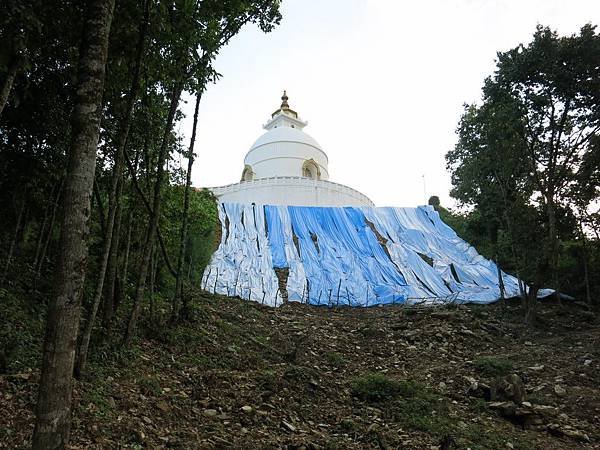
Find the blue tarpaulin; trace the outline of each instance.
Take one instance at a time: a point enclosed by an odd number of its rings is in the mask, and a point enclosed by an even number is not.
[[[500,298],[499,273],[502,279],[506,296],[519,296],[518,279],[499,271],[494,263],[484,258],[442,221],[434,208],[315,207],[244,205],[223,203],[219,210],[223,230],[221,243],[204,273],[202,284],[206,290],[256,301],[271,305],[279,305],[286,299],[316,305],[372,306],[376,304],[457,302],[490,303]],[[283,287],[277,278],[275,269],[287,269]]]

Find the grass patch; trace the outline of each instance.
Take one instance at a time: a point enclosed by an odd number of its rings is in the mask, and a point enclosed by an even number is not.
[[[483,357],[483,358],[476,359],[474,363],[476,370],[484,375],[492,377],[505,376],[511,372],[513,368],[513,363],[510,361],[505,359],[492,357]]]
[[[115,411],[114,401],[112,404],[108,401],[108,397],[104,390],[102,385],[97,386],[93,385],[90,385],[90,390],[85,392],[82,397],[82,401],[80,407],[100,418],[111,418]]]
[[[339,425],[342,430],[348,432],[355,430],[356,426],[355,422],[352,420],[348,418],[341,420],[340,424]]]
[[[452,420],[448,417],[449,407],[445,399],[441,398],[435,393],[419,383],[409,380],[395,380],[378,373],[370,373],[355,379],[352,383],[352,391],[353,395],[368,402],[375,403],[383,410],[385,421],[396,421],[413,430],[423,431],[438,436],[442,436],[452,430]]]
[[[346,358],[341,353],[335,352],[328,352],[325,356],[327,362],[331,365],[337,367],[339,367],[346,364]]]
[[[377,402],[391,400],[399,396],[412,397],[420,389],[416,383],[409,381],[399,381],[391,379],[380,373],[370,373],[354,379],[351,386],[353,395],[356,397],[369,402]]]
[[[143,394],[147,396],[158,396],[162,393],[162,389],[159,380],[155,377],[150,376],[146,376],[138,380],[138,386]]]
[[[271,370],[265,370],[260,372],[257,378],[257,384],[263,389],[271,391],[276,391],[281,385],[281,379],[275,371]]]
[[[379,330],[371,326],[367,326],[365,327],[358,330],[358,331],[362,336],[367,337],[374,337],[379,336],[383,333]]]
[[[499,430],[492,429],[483,425],[477,424],[469,423],[466,428],[461,429],[455,436],[459,448],[471,448],[485,450],[507,449],[506,443],[511,442],[516,449],[523,450],[532,450],[536,447],[534,443],[534,438],[528,434],[524,433],[519,436],[506,436]]]

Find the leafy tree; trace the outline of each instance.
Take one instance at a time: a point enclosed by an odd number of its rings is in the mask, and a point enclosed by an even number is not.
[[[85,317],[77,353],[76,374],[82,377],[96,330],[102,339],[114,342],[113,323],[124,316],[124,305],[129,307],[126,341],[132,341],[146,298],[173,299],[169,309],[176,318],[181,301],[187,311],[186,285],[197,282],[214,246],[216,203],[207,192],[197,192],[191,188],[195,133],[189,145],[184,145],[175,125],[183,118],[179,103],[184,92],[197,96],[198,105],[203,92],[220,76],[212,69],[216,55],[245,24],[256,23],[265,33],[280,22],[279,0],[123,0],[116,3],[107,26],[98,26],[101,19],[84,24],[87,11],[99,11],[98,4],[113,5],[113,0],[64,1],[46,0],[8,0],[0,5],[0,144],[0,206],[7,214],[0,226],[0,286],[12,290],[26,286],[27,296],[22,299],[35,316],[48,310],[48,328],[35,441],[38,447],[66,446],[68,437],[73,349],[79,334],[79,309]],[[87,75],[81,69],[94,51],[104,62]],[[89,41],[100,27],[103,31],[102,45]],[[98,331],[96,316],[101,312],[103,329]],[[83,99],[93,101],[88,110],[81,108]],[[59,415],[53,430],[48,423]],[[57,275],[52,289],[52,274]]]
[[[482,105],[466,105],[458,128],[459,142],[446,158],[452,175],[453,189],[451,194],[465,204],[475,206],[488,227],[494,247],[498,248],[498,233],[502,230],[509,239],[511,256],[518,264],[532,286],[532,296],[542,283],[558,287],[559,242],[573,236],[573,217],[575,213],[583,214],[597,196],[597,188],[589,188],[589,181],[597,171],[593,162],[598,161],[598,147],[595,143],[600,129],[600,47],[600,37],[593,26],[586,24],[577,35],[561,37],[546,27],[538,26],[531,43],[499,54],[495,75],[485,80]]]

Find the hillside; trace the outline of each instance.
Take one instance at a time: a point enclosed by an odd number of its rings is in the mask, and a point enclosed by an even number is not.
[[[87,379],[75,385],[76,403],[71,448],[276,448],[297,449],[372,448],[551,449],[600,448],[600,330],[593,316],[576,305],[564,306],[544,302],[540,307],[540,326],[533,331],[523,326],[518,305],[452,306],[425,309],[396,306],[361,309],[325,309],[290,303],[276,309],[241,300],[197,294],[193,320],[172,329],[145,325],[146,336],[128,351],[108,346],[95,351]],[[0,448],[28,448],[32,430],[38,371],[26,362],[36,360],[26,352],[40,351],[22,347],[6,374],[0,376]],[[511,376],[503,382],[494,382],[495,377],[516,374],[523,380],[526,398],[522,406],[500,401],[510,397],[519,402],[520,386]],[[487,389],[494,391],[499,401],[486,403]]]

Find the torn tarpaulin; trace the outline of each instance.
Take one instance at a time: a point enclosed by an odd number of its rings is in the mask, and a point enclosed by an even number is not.
[[[222,240],[203,276],[202,287],[209,291],[256,301],[270,305],[280,305],[284,299],[318,305],[368,306],[409,302],[457,302],[490,303],[500,298],[497,266],[480,255],[441,220],[434,208],[316,207],[247,205],[225,203],[220,205],[219,213],[223,229]],[[506,296],[517,296],[519,292],[518,279],[501,272]],[[284,296],[274,269],[288,269]]]

